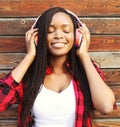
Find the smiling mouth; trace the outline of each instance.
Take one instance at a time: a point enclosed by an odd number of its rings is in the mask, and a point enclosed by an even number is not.
[[[54,42],[56,43],[51,43],[52,47],[59,48],[65,47],[64,46],[68,43],[62,42]]]

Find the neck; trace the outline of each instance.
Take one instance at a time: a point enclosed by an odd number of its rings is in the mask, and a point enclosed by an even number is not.
[[[49,60],[53,70],[53,73],[59,73],[57,74],[61,73],[64,73],[66,70],[65,64],[67,57],[63,56],[64,57],[50,57]]]

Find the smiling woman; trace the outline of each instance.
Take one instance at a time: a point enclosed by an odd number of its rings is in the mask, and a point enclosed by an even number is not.
[[[47,10],[40,16],[37,19],[30,30],[27,31],[25,37],[26,41],[27,53],[23,59],[4,79],[0,80],[0,111],[2,111],[13,104],[19,101],[18,120],[18,127],[70,127],[91,127],[91,117],[90,115],[93,111],[95,109],[102,114],[106,114],[111,112],[115,103],[115,99],[114,95],[112,91],[106,84],[103,80],[104,78],[103,73],[94,61],[92,61],[88,53],[88,49],[90,44],[90,33],[86,25],[81,23],[75,15],[71,12],[63,8],[58,7],[54,7]],[[82,36],[81,45],[76,47],[76,29]]]

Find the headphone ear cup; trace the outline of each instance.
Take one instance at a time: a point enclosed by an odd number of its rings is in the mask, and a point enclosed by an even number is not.
[[[34,39],[34,42],[37,47],[38,44],[38,35],[36,35]]]
[[[79,48],[81,44],[82,40],[82,35],[78,30],[77,28],[76,30],[76,34],[75,47],[78,48]]]

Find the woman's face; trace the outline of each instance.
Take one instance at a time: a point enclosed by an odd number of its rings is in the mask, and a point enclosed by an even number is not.
[[[52,20],[48,29],[48,33],[47,37],[48,47],[50,53],[55,56],[62,56],[67,55],[67,54],[71,49],[73,45],[74,41],[74,29],[73,24],[71,19],[67,14],[62,12],[59,12],[55,14],[52,18]]]

